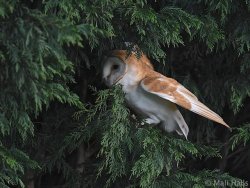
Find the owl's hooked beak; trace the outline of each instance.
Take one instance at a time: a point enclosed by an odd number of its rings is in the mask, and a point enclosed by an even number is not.
[[[112,84],[110,79],[110,75],[106,77],[101,78],[103,79],[102,80],[106,86],[110,87],[114,84]]]
[[[114,85],[115,85],[122,79],[125,74],[122,75],[115,80],[113,81],[111,80],[110,75],[106,77],[102,77],[104,78],[102,79],[106,86],[111,87]]]

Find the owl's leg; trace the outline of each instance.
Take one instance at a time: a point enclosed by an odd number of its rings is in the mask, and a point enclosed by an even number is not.
[[[172,118],[170,118],[172,117],[168,118],[165,120],[161,122],[160,127],[161,127],[167,132],[172,132],[176,130],[177,129],[177,125],[176,121]]]

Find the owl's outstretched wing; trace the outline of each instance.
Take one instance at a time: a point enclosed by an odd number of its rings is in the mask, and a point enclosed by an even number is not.
[[[146,91],[156,95],[160,97],[170,101],[182,107],[202,116],[230,128],[219,115],[214,112],[198,100],[196,96],[175,80],[171,78],[169,78],[159,74],[156,74],[149,77],[144,78],[141,82],[141,87]]]

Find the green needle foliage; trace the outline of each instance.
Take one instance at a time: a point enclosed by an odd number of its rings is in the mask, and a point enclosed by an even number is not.
[[[136,120],[129,116],[129,112],[124,106],[124,96],[119,86],[113,89],[103,90],[98,93],[96,105],[89,109],[90,112],[97,115],[95,125],[99,126],[97,134],[102,133],[100,142],[101,148],[98,156],[102,158],[98,172],[99,177],[105,172],[108,176],[106,183],[108,187],[120,179],[125,177],[129,178],[128,184],[118,186],[143,187],[194,187],[192,186],[202,187],[206,186],[206,182],[211,182],[211,187],[217,187],[216,182],[235,181],[241,181],[241,180],[215,170],[213,171],[203,170],[198,172],[190,173],[185,172],[187,166],[184,164],[197,159],[217,158],[221,158],[219,151],[214,147],[197,144],[176,137],[171,134],[164,133],[157,129],[148,125],[141,125],[139,120]],[[86,127],[86,129],[93,129],[93,127]]]
[[[26,187],[30,188],[57,187],[219,187],[248,187],[250,168],[249,132],[250,90],[250,2],[243,0],[169,0],[165,1],[151,0],[79,0],[25,0],[0,0],[0,187]],[[110,49],[127,49],[129,54],[135,43],[148,55],[157,71],[167,76],[174,78],[191,90],[199,99],[224,118],[232,128],[232,132],[221,126],[183,110],[182,112],[190,128],[188,140],[171,133],[164,132],[155,126],[145,124],[143,119],[126,106],[123,93],[120,86],[107,89],[101,81],[102,60]],[[131,46],[125,46],[125,42],[130,42]]]

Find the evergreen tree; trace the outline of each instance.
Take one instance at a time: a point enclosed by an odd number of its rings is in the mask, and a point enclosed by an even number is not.
[[[250,101],[250,61],[250,2],[245,0],[177,0],[173,1],[137,0],[120,1],[116,0],[60,0],[15,1],[7,0],[0,0],[0,150],[0,187],[154,187],[216,187],[220,186],[237,187],[247,187],[249,182],[250,164]],[[129,54],[134,43],[150,57],[156,70],[179,81],[197,95],[199,99],[221,115],[232,128],[232,132],[210,121],[183,110],[183,114],[191,130],[188,141],[174,134],[169,134],[149,125],[142,125],[143,119],[133,116],[134,112],[127,108],[120,86],[107,89],[101,82],[102,58],[111,49],[127,49]],[[131,42],[131,46],[125,47],[124,42]]]

